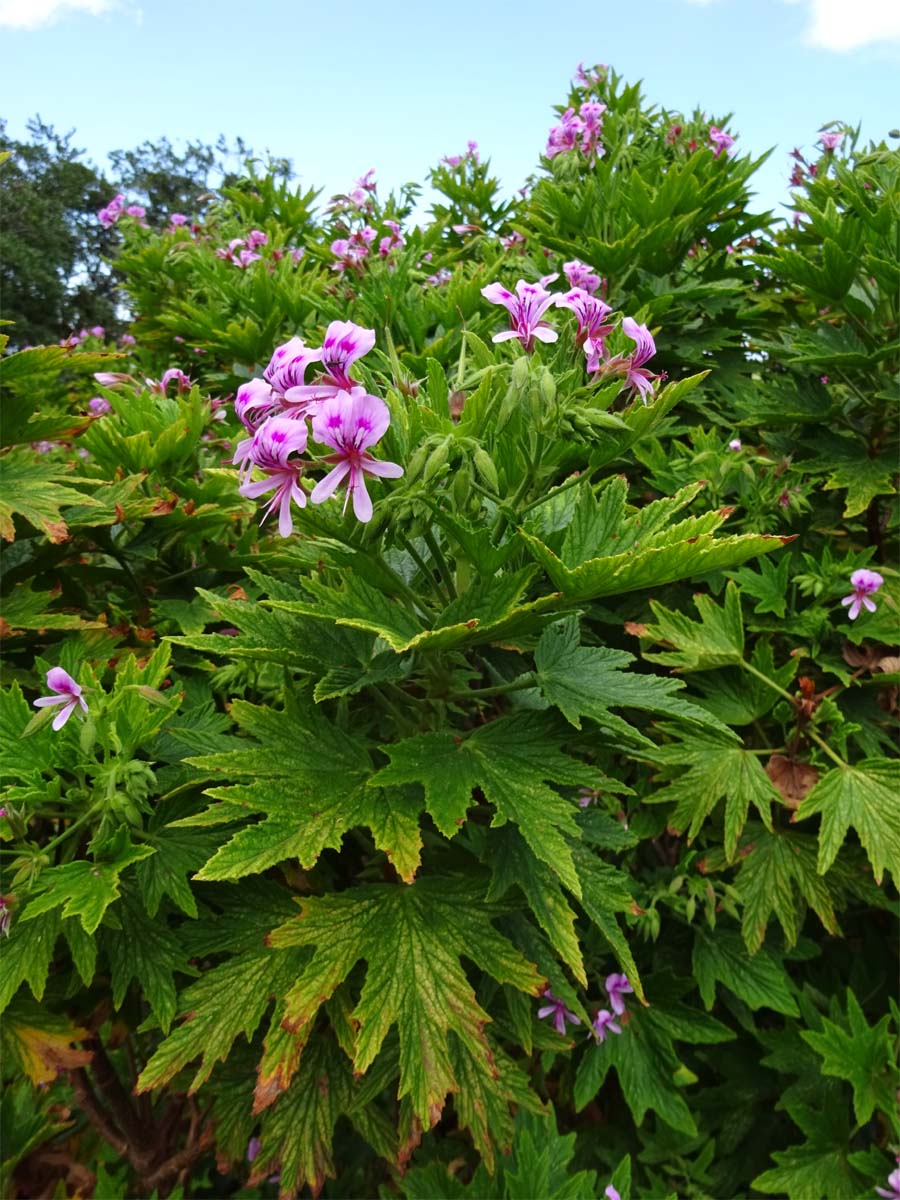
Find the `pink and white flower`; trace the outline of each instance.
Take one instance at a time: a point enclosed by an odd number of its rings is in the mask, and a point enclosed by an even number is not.
[[[83,688],[61,667],[54,667],[49,670],[46,677],[46,683],[50,690],[59,695],[40,697],[33,702],[34,706],[39,708],[55,706],[61,706],[52,723],[52,728],[57,731],[64,726],[74,711],[80,706],[84,713],[88,713],[88,706],[82,695]]]
[[[714,148],[714,156],[719,157],[723,152],[727,152],[734,144],[735,138],[712,124],[709,131],[709,139]]]
[[[578,326],[576,341],[583,349],[587,359],[586,369],[590,374],[599,371],[600,358],[606,354],[604,339],[615,326],[602,323],[613,309],[597,297],[578,287],[573,287],[570,291],[556,297],[556,306],[570,309],[577,316]]]
[[[536,339],[546,343],[556,342],[559,334],[540,318],[554,302],[555,297],[540,284],[530,284],[521,279],[517,282],[515,295],[497,281],[481,289],[482,294],[490,303],[502,305],[508,310],[510,318],[510,329],[493,336],[492,341],[498,343],[514,339],[520,340],[527,351],[532,351]]]
[[[329,498],[342,483],[346,481],[344,512],[352,496],[354,514],[362,522],[369,521],[374,510],[366,488],[365,475],[394,479],[403,475],[403,469],[398,464],[377,460],[367,451],[382,438],[391,421],[388,407],[380,398],[367,394],[362,387],[354,387],[348,392],[344,391],[324,399],[312,418],[313,437],[317,442],[331,447],[334,453],[325,456],[325,460],[333,465],[333,469],[317,483],[311,494],[312,503],[319,504]]]
[[[854,592],[840,600],[843,607],[849,606],[848,618],[855,621],[863,607],[870,612],[876,612],[876,605],[870,597],[878,591],[884,582],[883,577],[876,571],[863,568],[856,570],[849,579]]]
[[[571,288],[579,288],[592,295],[601,287],[602,282],[601,277],[594,272],[589,266],[577,260],[573,260],[563,265],[563,271],[569,283]]]
[[[839,148],[845,135],[841,132],[826,132],[822,131],[819,136],[819,141],[825,152],[832,153]]]
[[[308,436],[307,423],[282,416],[273,416],[259,427],[252,437],[242,441],[237,448],[233,462],[241,467],[240,494],[248,498],[256,498],[274,489],[274,494],[261,518],[260,524],[277,508],[279,516],[278,527],[280,536],[287,537],[294,531],[290,508],[292,500],[300,507],[306,506],[307,496],[298,483],[305,463],[291,457],[306,452]],[[265,479],[251,482],[250,477],[255,466],[265,473]]]
[[[581,1020],[577,1015],[567,1009],[563,1001],[553,995],[552,991],[548,987],[541,995],[550,1002],[537,1010],[538,1019],[543,1019],[552,1015],[554,1027],[559,1034],[564,1036],[566,1031],[566,1022],[576,1025],[581,1025]]]
[[[652,391],[652,381],[657,376],[645,368],[644,364],[656,353],[655,342],[646,324],[639,324],[630,317],[625,317],[622,322],[622,331],[637,344],[630,361],[625,376],[626,381],[640,392],[643,403],[647,404]]]
[[[606,1039],[610,1032],[618,1034],[622,1032],[621,1026],[617,1023],[612,1013],[605,1009],[601,1009],[596,1012],[592,1025],[592,1029],[595,1037],[598,1043],[603,1043]]]
[[[613,973],[606,978],[605,986],[613,1012],[617,1015],[625,1013],[625,1004],[621,996],[627,994],[633,994],[633,988],[630,984],[626,975],[619,973]]]

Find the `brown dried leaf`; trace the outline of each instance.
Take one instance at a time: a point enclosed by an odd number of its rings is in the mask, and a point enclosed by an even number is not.
[[[781,794],[787,808],[796,809],[818,780],[819,776],[818,770],[810,764],[801,762],[793,758],[777,753],[771,756],[765,767],[766,774]]]

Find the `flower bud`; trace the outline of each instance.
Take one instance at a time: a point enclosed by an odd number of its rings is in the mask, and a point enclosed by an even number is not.
[[[522,389],[526,386],[529,375],[529,363],[527,358],[523,356],[514,361],[511,371],[511,381],[514,388]]]
[[[428,483],[438,475],[446,464],[449,457],[449,445],[447,440],[444,440],[431,452],[425,465],[422,478],[424,483]]]
[[[552,374],[549,370],[545,370],[541,375],[540,384],[540,389],[542,397],[546,405],[552,406],[556,400],[557,390],[556,382]]]
[[[499,479],[495,465],[491,457],[482,447],[478,447],[474,454],[474,464],[478,473],[484,481],[494,492],[499,493]]]

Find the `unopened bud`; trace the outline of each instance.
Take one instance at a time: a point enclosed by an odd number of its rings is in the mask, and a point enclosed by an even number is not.
[[[540,389],[543,400],[548,406],[552,406],[555,402],[557,391],[556,381],[549,370],[545,370],[542,375],[540,381]]]
[[[513,387],[523,390],[527,383],[529,376],[529,363],[527,358],[523,356],[518,358],[514,363],[511,370],[511,380]]]
[[[423,473],[423,482],[428,483],[438,475],[446,464],[449,457],[449,443],[445,440],[436,447],[429,456],[426,462]]]
[[[473,457],[476,470],[481,477],[494,492],[499,492],[499,479],[495,465],[491,456],[480,446],[475,452]]]

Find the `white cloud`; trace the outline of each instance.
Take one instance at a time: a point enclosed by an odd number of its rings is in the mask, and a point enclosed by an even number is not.
[[[809,44],[833,51],[846,51],[872,44],[900,42],[900,2],[896,0],[855,0],[849,4],[844,0],[809,0],[810,20],[805,36]]]
[[[54,22],[63,16],[73,12],[82,12],[97,16],[110,11],[118,6],[118,0],[0,0],[0,26],[10,28],[25,30],[34,30]]]

